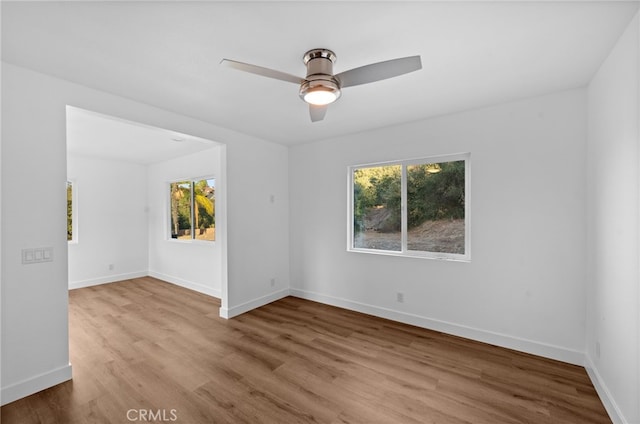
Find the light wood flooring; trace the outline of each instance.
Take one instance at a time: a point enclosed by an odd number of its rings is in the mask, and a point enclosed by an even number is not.
[[[4,406],[1,410],[2,424],[59,423],[67,424],[151,422],[200,423],[386,423],[530,423],[541,424],[580,423],[611,423],[583,368],[296,298],[288,297],[228,321],[218,317],[218,300],[148,277],[69,291],[70,346],[73,380]]]

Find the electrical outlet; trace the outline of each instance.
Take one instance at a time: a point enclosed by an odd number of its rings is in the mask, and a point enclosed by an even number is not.
[[[275,286],[275,278],[271,278],[270,281],[270,286],[273,287]]]
[[[396,297],[397,302],[402,303],[404,302],[404,293],[400,292],[397,292]]]
[[[598,358],[599,360],[601,352],[600,351],[600,342],[598,341],[596,341],[595,348],[595,352],[596,358]]]
[[[108,267],[109,270],[111,271],[115,269],[115,265],[113,264],[109,264]]]

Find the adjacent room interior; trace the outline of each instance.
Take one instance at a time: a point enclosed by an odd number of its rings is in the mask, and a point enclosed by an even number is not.
[[[68,234],[69,289],[73,289],[149,275],[220,298],[222,285],[221,246],[220,234],[224,234],[224,221],[215,215],[214,204],[197,184],[194,197],[186,183],[191,180],[200,181],[210,190],[209,198],[222,200],[224,177],[220,175],[223,151],[218,143],[192,136],[127,121],[68,106],[67,111],[67,178],[70,195]],[[173,190],[173,198],[180,195],[180,199],[173,203],[174,211],[166,206],[167,191]],[[200,207],[189,207],[190,198],[200,202]],[[219,234],[216,241],[214,229]]]
[[[1,414],[6,422],[386,422],[585,422],[640,424],[640,21],[638,1],[445,2],[7,2],[2,2],[1,299]],[[330,104],[317,107],[306,96],[318,86]],[[377,64],[371,80],[361,79],[368,64]]]

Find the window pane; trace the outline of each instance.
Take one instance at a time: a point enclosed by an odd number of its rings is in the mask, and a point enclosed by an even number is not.
[[[73,241],[73,186],[71,182],[67,181],[66,185],[67,195],[67,241]]]
[[[353,191],[353,220],[354,226],[353,247],[371,249],[395,251],[401,251],[401,165],[391,165],[389,166],[379,166],[354,170],[353,180],[354,184]]]
[[[195,239],[211,241],[215,240],[215,179],[204,179],[202,180],[194,181],[193,185],[194,201],[195,205],[194,210],[194,225]]]
[[[191,181],[174,182],[170,184],[171,212],[171,237],[175,239],[192,239],[191,228]]]
[[[407,166],[407,249],[417,251],[440,252],[459,254],[465,254],[465,161],[458,161],[435,163],[429,163]]]

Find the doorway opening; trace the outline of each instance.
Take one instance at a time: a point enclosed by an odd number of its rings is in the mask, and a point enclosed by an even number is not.
[[[211,140],[130,121],[67,105],[66,116],[67,129],[68,233],[68,256],[69,288],[73,289],[141,277],[150,276],[219,298],[225,305],[226,281],[225,145]],[[172,182],[195,181],[198,185],[190,191],[196,201],[190,215],[200,228],[192,229],[209,237],[172,237],[173,221],[171,199]]]

